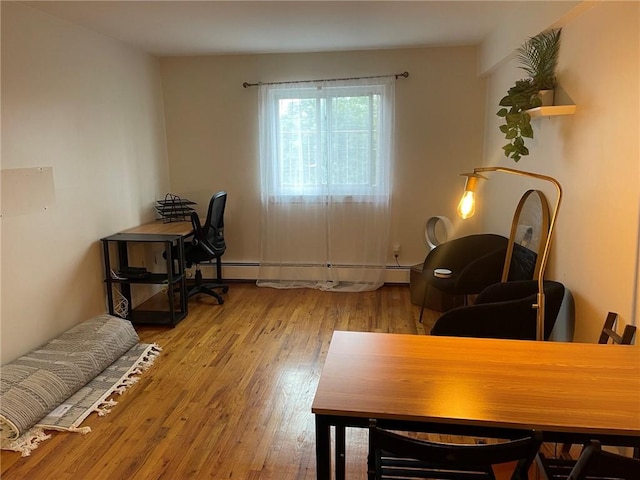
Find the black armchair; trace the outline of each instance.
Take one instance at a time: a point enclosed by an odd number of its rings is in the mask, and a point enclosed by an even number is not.
[[[439,245],[430,252],[425,259],[423,266],[422,274],[426,284],[420,315],[420,323],[422,321],[428,290],[431,286],[448,295],[460,295],[465,296],[479,293],[488,286],[501,281],[507,251],[508,239],[502,236],[494,234],[477,234],[457,238],[446,242]],[[437,269],[446,269],[451,271],[451,275],[447,278],[436,277],[433,272]]]
[[[444,313],[436,322],[431,331],[432,335],[536,340],[537,310],[531,306],[537,302],[538,282],[534,280],[497,283],[488,287],[479,294],[474,305],[459,307]],[[544,340],[548,339],[554,327],[564,296],[565,288],[561,283],[550,281],[544,281],[545,303],[545,315]]]
[[[212,296],[217,299],[219,304],[224,304],[224,299],[213,289],[219,289],[224,293],[228,293],[228,286],[222,283],[221,257],[227,248],[224,238],[224,212],[226,204],[227,193],[223,191],[215,194],[210,200],[207,217],[204,225],[201,225],[197,212],[192,212],[191,216],[194,232],[192,241],[185,243],[185,265],[190,268],[194,263],[196,268],[195,284],[188,293],[189,297],[202,293]],[[200,267],[200,263],[215,259],[217,276],[215,283],[204,283]]]

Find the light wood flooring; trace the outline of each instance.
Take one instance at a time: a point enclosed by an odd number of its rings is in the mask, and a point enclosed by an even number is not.
[[[190,299],[188,317],[174,328],[137,327],[141,341],[158,343],[164,350],[153,366],[141,376],[140,381],[116,399],[119,403],[108,416],[100,417],[93,414],[83,423],[93,429],[88,435],[56,432],[27,458],[13,452],[1,452],[0,476],[4,480],[185,479],[298,480],[315,480],[315,435],[311,405],[332,332],[342,330],[424,334],[439,314],[426,310],[424,326],[418,322],[419,308],[411,304],[408,285],[386,286],[374,292],[358,293],[329,293],[306,289],[282,290],[260,288],[248,283],[233,283],[222,307],[211,298],[203,296]],[[366,430],[347,429],[347,479],[366,479]]]

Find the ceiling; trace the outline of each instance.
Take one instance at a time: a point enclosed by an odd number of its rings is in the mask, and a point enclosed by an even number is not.
[[[476,44],[496,26],[500,19],[517,1],[301,1],[45,1],[23,2],[30,6],[116,39],[148,53],[159,56],[333,51]]]

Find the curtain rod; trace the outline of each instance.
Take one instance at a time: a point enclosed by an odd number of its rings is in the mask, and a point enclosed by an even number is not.
[[[265,82],[251,83],[245,82],[241,85],[245,88],[258,86],[263,85],[275,85],[286,84],[309,83],[327,81],[340,81],[351,80],[370,79],[392,77],[392,75],[396,79],[402,77],[407,78],[409,77],[409,73],[405,71],[405,72],[398,74],[393,74],[373,76],[355,77],[341,78],[327,79],[305,80],[284,82]]]

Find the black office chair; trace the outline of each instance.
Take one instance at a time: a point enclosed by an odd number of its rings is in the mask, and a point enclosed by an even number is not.
[[[482,291],[476,299],[475,304],[456,308],[444,313],[436,322],[431,331],[432,335],[536,340],[537,310],[531,306],[537,302],[538,282],[534,280],[527,280],[493,284]],[[545,315],[544,340],[548,339],[554,327],[564,295],[564,286],[560,283],[552,281],[544,281],[545,303]]]
[[[640,479],[640,459],[623,456],[602,450],[600,443],[596,441],[591,441],[586,445],[577,461],[551,462],[551,464],[541,451],[538,456],[538,462],[541,466],[544,477],[548,480],[633,480]]]
[[[541,445],[541,434],[535,431],[528,437],[503,443],[481,444],[453,444],[432,442],[409,437],[377,428],[375,420],[370,420],[369,439],[368,480],[421,478],[422,479],[495,479],[494,466],[509,463],[514,463],[511,480],[527,480],[528,471]]]
[[[227,196],[226,192],[222,191],[215,194],[210,200],[207,217],[204,225],[201,225],[197,212],[192,212],[191,216],[194,232],[193,240],[185,243],[185,265],[190,268],[194,263],[196,268],[195,279],[195,285],[188,291],[188,297],[202,293],[212,296],[217,299],[219,304],[224,304],[224,299],[214,289],[219,289],[224,293],[228,292],[228,285],[222,284],[222,277],[221,258],[226,249],[224,237],[224,213]],[[204,283],[200,267],[200,263],[209,261],[215,258],[217,277],[215,283]]]

